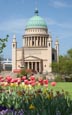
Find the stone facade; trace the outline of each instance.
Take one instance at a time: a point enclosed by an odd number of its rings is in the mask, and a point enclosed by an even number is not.
[[[51,67],[52,61],[59,61],[59,45],[58,41],[56,41],[55,46],[55,48],[52,48],[52,38],[50,34],[48,33],[48,29],[46,26],[45,28],[42,21],[42,23],[40,22],[40,26],[38,23],[38,26],[36,21],[37,21],[39,22],[39,18],[40,19],[38,15],[38,19],[36,15],[36,19],[35,21],[35,16],[34,19],[35,23],[34,21],[33,28],[31,24],[31,28],[30,25],[27,25],[27,28],[25,28],[25,32],[23,36],[22,35],[23,40],[23,44],[22,48],[17,48],[17,43],[15,34],[13,37],[12,48],[12,72],[14,69],[18,69],[22,67],[23,66],[25,66],[25,68],[35,70],[33,71],[42,72],[52,72],[52,68]],[[30,21],[29,24],[31,23],[32,25],[32,21]],[[43,24],[43,28],[42,26]]]

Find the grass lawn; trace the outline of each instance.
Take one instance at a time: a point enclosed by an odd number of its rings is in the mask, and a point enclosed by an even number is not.
[[[63,88],[64,91],[68,91],[71,98],[72,100],[72,82],[57,82],[56,86],[54,86],[54,87],[49,84],[49,89],[53,89],[55,91],[62,91]]]

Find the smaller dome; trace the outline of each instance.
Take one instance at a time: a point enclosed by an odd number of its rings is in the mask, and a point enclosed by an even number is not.
[[[38,10],[36,8],[35,13],[35,15],[31,18],[29,20],[26,26],[26,29],[33,28],[46,28],[47,30],[47,25],[44,19],[38,15]]]

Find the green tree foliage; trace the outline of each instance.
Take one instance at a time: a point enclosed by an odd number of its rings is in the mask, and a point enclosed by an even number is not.
[[[59,56],[59,62],[57,63],[58,62],[53,62],[52,65],[52,69],[54,73],[65,74],[63,75],[68,75],[72,74],[72,49],[71,49],[69,50],[68,50],[66,55],[62,56]]]
[[[0,38],[0,73],[2,69],[2,63],[1,62],[3,58],[1,54],[2,53],[4,48],[6,47],[6,43],[8,40],[9,35],[6,35],[6,38]]]
[[[0,53],[2,53],[4,48],[6,47],[6,43],[8,40],[9,35],[7,35],[6,38],[0,38]]]
[[[70,49],[69,51],[68,49],[67,55],[69,59],[72,59],[72,49]]]

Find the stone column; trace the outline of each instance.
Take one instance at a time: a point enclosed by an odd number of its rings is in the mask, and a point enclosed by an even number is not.
[[[36,39],[36,46],[38,46],[38,36]]]
[[[45,36],[44,38],[44,48],[45,46]]]
[[[28,64],[27,65],[28,67],[27,68],[29,69],[29,62],[27,62]]]
[[[30,48],[32,45],[31,36],[30,39]]]
[[[25,40],[23,41],[25,42],[24,45],[25,47],[26,45],[26,38],[24,37]]]
[[[35,47],[36,45],[36,36],[35,38]]]
[[[26,38],[27,40],[27,47],[28,45],[28,37]]]
[[[28,48],[29,46],[29,36],[28,38]]]
[[[41,45],[41,36],[40,38],[40,47]]]
[[[25,36],[25,46],[27,46],[27,38]]]
[[[33,69],[33,62],[31,62],[31,69]]]
[[[39,62],[39,72],[41,72],[41,62]]]
[[[37,71],[37,62],[35,62],[35,71]]]
[[[46,38],[46,47],[47,45],[47,36]]]
[[[43,41],[42,46],[44,46],[44,38],[43,36]]]

